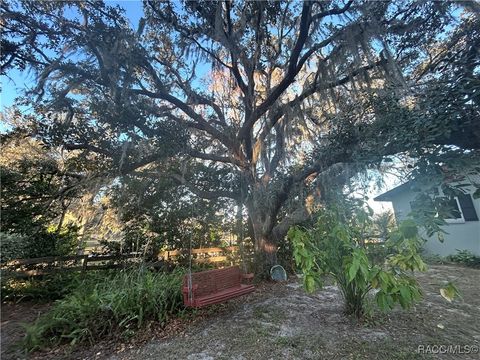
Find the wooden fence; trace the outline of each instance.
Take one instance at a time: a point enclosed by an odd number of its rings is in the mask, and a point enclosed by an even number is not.
[[[237,246],[229,246],[231,247],[220,248],[222,247],[201,248],[191,249],[192,262],[196,264],[213,263],[223,263],[234,262],[240,258],[239,247]],[[158,256],[159,260],[168,261],[178,261],[179,257],[188,258],[190,251],[189,253],[188,249],[183,251],[177,250],[159,252]],[[252,254],[245,254],[245,256],[249,256]]]
[[[112,255],[86,255],[56,256],[26,259],[16,259],[0,264],[2,276],[9,276],[19,278],[25,278],[46,275],[46,274],[70,271],[81,271],[100,270],[124,268],[131,265],[145,262],[141,254],[135,253],[136,254]],[[217,247],[192,249],[192,262],[195,264],[214,264],[218,266],[232,265],[240,262],[241,257],[237,246],[223,248]],[[163,251],[158,254],[158,261],[144,263],[148,266],[159,267],[166,263],[180,263],[182,259],[188,262],[189,250],[172,250],[170,251]],[[246,254],[245,257],[250,258],[252,254]]]

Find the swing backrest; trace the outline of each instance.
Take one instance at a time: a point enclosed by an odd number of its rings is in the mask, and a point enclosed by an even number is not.
[[[192,273],[192,285],[195,289],[195,296],[199,297],[219,292],[228,289],[240,286],[242,278],[240,269],[237,265],[232,267],[224,268]],[[184,278],[184,286],[188,286],[187,277]]]

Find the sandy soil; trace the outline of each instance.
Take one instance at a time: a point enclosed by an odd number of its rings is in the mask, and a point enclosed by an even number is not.
[[[229,359],[435,359],[478,359],[478,354],[452,354],[453,350],[466,352],[465,346],[480,347],[480,270],[444,265],[432,266],[428,272],[417,276],[426,296],[423,301],[410,310],[399,309],[387,314],[377,314],[374,323],[359,323],[343,315],[343,306],[340,294],[336,287],[328,286],[312,295],[306,294],[295,279],[286,284],[264,284],[253,294],[198,313],[196,320],[184,323],[178,321],[166,331],[161,331],[153,326],[127,343],[106,341],[88,347],[72,349],[66,354],[63,348],[35,354],[30,358],[108,359],[112,360],[141,359],[188,359],[192,360]],[[439,287],[447,280],[453,280],[461,292],[463,299],[449,303],[439,295]],[[444,354],[430,354],[426,352],[435,350],[434,345],[459,346]],[[419,352],[419,346],[424,348],[424,353]]]
[[[480,271],[466,268],[446,266],[434,266],[426,273],[418,276],[425,293],[425,300],[407,312],[399,309],[389,314],[380,314],[375,324],[361,324],[344,316],[341,295],[336,287],[330,285],[313,295],[307,295],[296,282],[274,286],[269,293],[257,293],[246,302],[237,302],[229,312],[218,317],[196,325],[183,335],[160,341],[153,341],[140,348],[121,354],[112,355],[110,359],[241,359],[412,359],[420,358],[478,359],[478,354],[423,354],[418,351],[419,346],[447,345],[480,346],[480,304],[479,289]],[[450,304],[439,295],[439,288],[445,280],[454,280],[464,299]]]

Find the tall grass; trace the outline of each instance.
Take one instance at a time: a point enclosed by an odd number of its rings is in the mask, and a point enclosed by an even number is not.
[[[179,312],[183,309],[181,289],[181,283],[183,272],[179,270],[169,274],[152,272],[142,267],[137,269],[123,270],[112,277],[108,277],[99,282],[86,281],[70,294],[63,299],[56,302],[51,310],[39,318],[33,325],[27,326],[25,338],[23,344],[26,350],[30,351],[57,344],[67,342],[72,344],[96,340],[100,337],[114,333],[116,334],[131,335],[149,320],[156,320],[163,324],[172,315]]]
[[[12,302],[30,301],[41,302],[47,302],[63,298],[87,281],[93,283],[113,274],[113,271],[98,270],[100,271],[76,272],[70,272],[49,274],[43,277],[20,279],[6,275],[1,278],[1,301]]]

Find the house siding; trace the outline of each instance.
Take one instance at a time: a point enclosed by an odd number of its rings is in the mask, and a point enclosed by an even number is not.
[[[427,240],[424,246],[425,253],[433,255],[447,256],[456,253],[457,249],[462,250],[467,250],[479,256],[480,256],[480,221],[467,221],[464,223],[452,223],[442,227],[446,232],[443,243],[439,241],[438,237],[435,233],[432,237],[428,237],[424,232],[422,236]],[[392,197],[392,204],[397,222],[406,219],[411,211],[410,202],[414,200],[416,194],[411,191],[405,191]],[[477,214],[480,218],[480,199],[473,199],[473,203]]]

